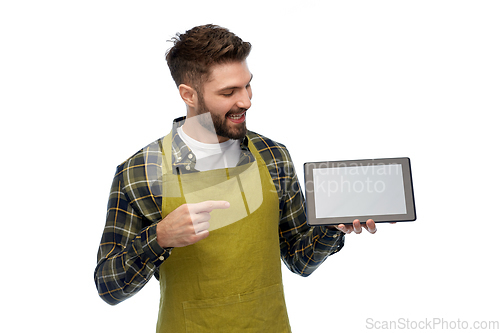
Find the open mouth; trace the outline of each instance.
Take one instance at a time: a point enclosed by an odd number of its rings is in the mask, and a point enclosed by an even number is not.
[[[227,114],[226,117],[228,119],[234,123],[241,123],[245,121],[246,115],[246,110],[245,112],[234,114]]]

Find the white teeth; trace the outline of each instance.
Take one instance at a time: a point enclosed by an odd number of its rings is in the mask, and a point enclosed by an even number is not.
[[[244,114],[240,114],[238,115],[229,115],[228,117],[232,119],[240,119],[243,115]]]

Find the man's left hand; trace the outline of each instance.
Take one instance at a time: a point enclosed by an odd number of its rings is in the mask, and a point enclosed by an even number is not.
[[[362,232],[363,228],[372,234],[376,233],[377,229],[376,230],[376,225],[373,219],[369,219],[365,222],[367,223],[362,223],[357,219],[353,221],[352,225],[347,225],[341,224],[337,225],[327,226],[328,229],[335,230],[339,230],[345,233],[345,234],[349,234],[352,232],[359,234]]]

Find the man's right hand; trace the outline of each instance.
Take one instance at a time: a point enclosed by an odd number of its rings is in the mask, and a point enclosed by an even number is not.
[[[157,241],[161,247],[165,248],[172,247],[181,247],[193,244],[209,236],[208,230],[209,226],[210,212],[215,209],[224,209],[229,208],[229,202],[225,201],[205,201],[194,204],[183,204],[169,214],[157,224]]]

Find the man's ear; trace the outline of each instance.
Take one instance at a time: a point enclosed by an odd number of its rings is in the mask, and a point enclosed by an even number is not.
[[[197,104],[198,100],[196,91],[190,86],[189,86],[185,84],[181,84],[178,88],[179,89],[179,93],[184,102],[190,107],[195,107]]]

